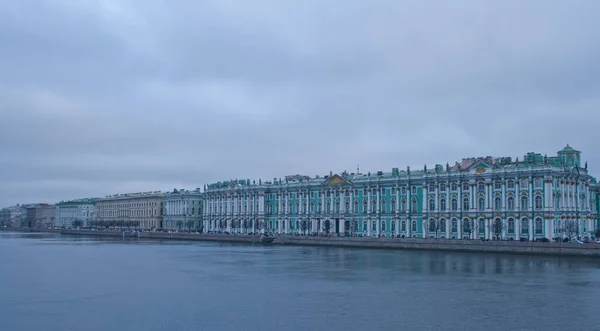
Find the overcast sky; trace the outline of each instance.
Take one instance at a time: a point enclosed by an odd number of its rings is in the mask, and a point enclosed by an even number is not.
[[[592,174],[600,175],[600,153],[597,148],[600,113],[600,1],[489,1],[267,0],[146,1],[110,0],[84,1],[62,0],[0,1],[0,207],[18,203],[46,202],[119,193],[201,187],[206,183],[234,178],[265,179],[299,173],[312,176],[345,171],[376,171],[453,162],[469,156],[521,156],[530,151],[553,155],[568,143],[583,152],[583,159],[589,161]]]

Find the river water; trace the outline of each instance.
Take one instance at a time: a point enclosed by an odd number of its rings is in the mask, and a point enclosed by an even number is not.
[[[331,330],[487,330],[600,330],[600,260],[448,252],[399,251],[310,247],[237,245],[233,244],[80,238],[50,234],[0,233],[0,331],[133,330],[153,331],[164,330],[208,330],[212,331]]]

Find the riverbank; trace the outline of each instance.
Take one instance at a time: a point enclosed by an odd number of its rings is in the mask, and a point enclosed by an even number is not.
[[[323,246],[381,249],[414,250],[434,250],[457,251],[501,253],[546,255],[559,256],[581,256],[600,257],[600,245],[593,243],[584,244],[544,242],[492,241],[443,239],[401,238],[384,237],[380,238],[368,237],[314,237],[292,236],[280,236],[272,243],[280,245]],[[237,243],[258,243],[259,236],[233,235],[220,235],[198,234],[151,232],[139,232],[139,239],[174,240],[232,242]],[[3,228],[4,231],[34,232],[48,232],[69,235],[122,238],[122,232],[114,231],[51,230],[44,230],[21,228],[17,229]],[[137,235],[127,234],[125,238],[138,238]]]

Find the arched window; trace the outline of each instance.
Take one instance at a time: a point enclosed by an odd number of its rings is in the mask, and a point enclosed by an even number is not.
[[[499,197],[496,197],[494,203],[494,207],[496,210],[500,210],[501,208],[501,201],[502,203],[501,197],[497,196]]]
[[[485,219],[481,218],[479,220],[479,233],[484,233],[485,231]]]
[[[418,212],[418,208],[417,199],[413,197],[412,200],[411,205],[412,203],[411,210],[413,212]]]
[[[377,209],[377,205],[375,200],[372,200],[372,208],[371,212],[374,213],[375,213]]]
[[[463,232],[470,232],[471,230],[470,224],[470,220],[468,218],[464,218],[463,221],[462,228]]]
[[[543,233],[543,222],[541,218],[536,218],[535,223],[535,232],[538,233]]]
[[[480,197],[478,201],[478,209],[479,211],[483,211],[485,208],[485,199],[482,197]]]
[[[455,198],[454,197],[451,201],[451,209],[452,211],[456,211],[458,210],[457,203],[457,199]]]
[[[463,200],[463,205],[462,207],[463,211],[468,211],[469,209],[469,199],[468,197],[464,197]]]
[[[514,197],[510,196],[507,199],[507,209],[510,210],[514,210],[515,204]]]
[[[382,199],[380,203],[380,213],[386,213],[386,208],[385,199]]]
[[[326,203],[326,213],[331,213],[331,203],[332,202],[328,201]]]
[[[440,222],[440,232],[446,232],[446,221],[445,219],[441,219]]]
[[[391,230],[394,234],[396,231],[396,221],[393,220],[389,223],[391,223]]]
[[[523,218],[521,221],[521,232],[524,233],[528,233],[529,225],[528,219],[527,218]]]
[[[451,231],[453,232],[457,232],[457,226],[458,224],[457,219],[453,218],[455,219],[452,219],[451,224]]]
[[[350,204],[348,200],[346,200],[345,203],[345,208],[344,212],[347,213],[351,212],[350,211]]]
[[[528,209],[528,200],[527,196],[522,196],[521,199],[521,209]]]
[[[402,200],[401,198],[399,210],[401,212],[405,212],[406,205],[406,201],[404,198]]]
[[[440,211],[446,211],[446,200],[444,199],[440,199]]]
[[[429,202],[429,210],[431,211],[435,210],[435,201],[434,199],[430,199]]]
[[[391,213],[395,213],[396,209],[396,200],[393,198],[392,197],[390,204],[390,211]]]
[[[372,232],[376,232],[377,225],[375,221],[372,221]]]
[[[416,232],[417,230],[417,223],[416,221],[412,221],[411,230],[412,232]]]
[[[515,228],[515,220],[513,218],[509,218],[508,223],[508,231],[510,232],[514,232]]]
[[[539,210],[543,208],[542,197],[539,195],[538,194],[535,198],[535,209]]]
[[[363,232],[367,232],[368,230],[368,223],[367,221],[363,221],[363,226],[362,224],[363,228]]]
[[[353,213],[358,213],[358,200],[355,200],[353,205],[354,205]]]
[[[431,232],[435,232],[436,230],[436,226],[435,221],[434,219],[430,219],[429,222],[429,231]]]
[[[368,209],[367,206],[367,201],[365,200],[363,200],[363,214],[366,214]]]
[[[401,231],[404,232],[406,231],[406,221],[402,221],[401,224]]]
[[[385,221],[381,221],[381,232],[385,232],[386,230],[386,223]]]

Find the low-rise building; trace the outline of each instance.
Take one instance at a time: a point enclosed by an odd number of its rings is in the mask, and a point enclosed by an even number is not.
[[[120,194],[111,195],[101,199],[96,200],[96,205],[95,209],[96,215],[96,219],[91,226],[110,227],[129,227],[145,229],[159,229],[162,227],[163,209],[163,193],[158,190],[153,192],[147,192]]]
[[[163,229],[176,230],[180,230],[185,229],[189,231],[194,230],[202,231],[202,194],[199,188],[193,191],[179,190],[176,189],[164,196]]]
[[[62,201],[56,204],[56,213],[55,226],[60,227],[89,227],[91,223],[94,214],[96,198],[89,198],[85,199],[81,199],[68,201]]]

